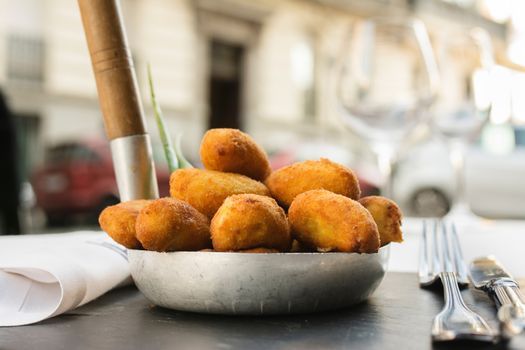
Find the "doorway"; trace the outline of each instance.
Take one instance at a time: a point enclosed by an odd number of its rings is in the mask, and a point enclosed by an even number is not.
[[[209,128],[233,128],[242,129],[243,125],[242,121],[243,63],[245,48],[241,45],[213,39],[210,42],[210,54],[209,58],[210,66],[209,91],[209,111],[208,124]]]

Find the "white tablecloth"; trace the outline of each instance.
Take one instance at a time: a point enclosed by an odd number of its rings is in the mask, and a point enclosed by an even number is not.
[[[525,278],[525,221],[517,220],[501,220],[495,221],[476,218],[460,218],[454,220],[456,225],[465,261],[468,263],[477,257],[487,255],[494,255],[515,278]],[[389,271],[416,272],[418,267],[419,249],[422,225],[422,219],[405,218],[403,222],[403,230],[405,241],[401,244],[392,244],[389,265]]]

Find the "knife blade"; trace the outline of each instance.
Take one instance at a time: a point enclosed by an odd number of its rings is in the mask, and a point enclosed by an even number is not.
[[[470,265],[470,279],[475,287],[484,291],[494,300],[498,307],[498,318],[500,322],[500,329],[501,333],[504,338],[510,338],[523,332],[525,328],[525,298],[521,292],[518,284],[499,262],[491,256],[477,258],[473,260]]]

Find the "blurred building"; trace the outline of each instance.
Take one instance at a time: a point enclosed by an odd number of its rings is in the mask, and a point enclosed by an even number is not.
[[[207,128],[221,126],[238,127],[251,133],[268,149],[277,149],[301,138],[328,138],[336,142],[352,145],[352,140],[339,123],[334,88],[338,72],[336,68],[342,44],[354,19],[374,15],[416,15],[426,22],[434,44],[476,26],[484,27],[498,44],[506,41],[506,27],[486,19],[472,9],[473,1],[403,0],[193,0],[122,0],[122,8],[147,114],[151,112],[145,76],[147,62],[151,63],[159,99],[172,131],[184,131],[184,147],[190,158],[196,158],[200,137]],[[69,0],[0,0],[0,86],[10,98],[11,107],[16,112],[24,158],[23,170],[26,174],[42,153],[43,146],[60,140],[92,135],[104,135],[89,58],[76,2]],[[463,88],[461,77],[458,82],[450,82],[452,91]],[[149,121],[150,134],[156,135],[155,124]]]

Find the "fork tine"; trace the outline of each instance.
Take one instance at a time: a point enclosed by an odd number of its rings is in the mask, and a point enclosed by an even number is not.
[[[493,342],[497,336],[483,319],[483,318],[468,308],[464,302],[460,291],[461,283],[459,283],[457,278],[458,272],[454,268],[460,264],[458,260],[461,256],[460,251],[458,254],[459,242],[454,236],[455,227],[452,223],[449,231],[448,226],[448,222],[443,221],[439,221],[439,240],[441,244],[440,248],[441,254],[440,256],[443,269],[439,274],[440,279],[443,285],[445,297],[445,304],[441,312],[435,316],[432,327],[432,337],[433,341],[448,341],[458,339],[468,339]],[[437,237],[437,224],[435,224],[435,232]],[[451,258],[451,254],[454,258],[454,264]]]
[[[435,275],[442,271],[442,267],[440,261],[440,252],[437,238],[438,220],[434,220],[433,222],[432,239],[432,263],[431,272],[434,276]]]
[[[451,224],[451,236],[452,252],[457,274],[458,282],[462,284],[467,284],[469,283],[467,270],[461,247],[458,236],[456,226],[453,221]]]
[[[441,245],[442,251],[442,255],[444,272],[455,272],[450,255],[450,248],[448,234],[448,232],[445,221],[442,221],[440,227],[441,225],[441,233],[442,231],[441,240],[442,244]]]
[[[419,258],[419,279],[420,281],[428,279],[429,274],[429,268],[428,251],[427,247],[428,243],[427,236],[427,221],[423,219],[422,226],[422,235],[420,243]]]

